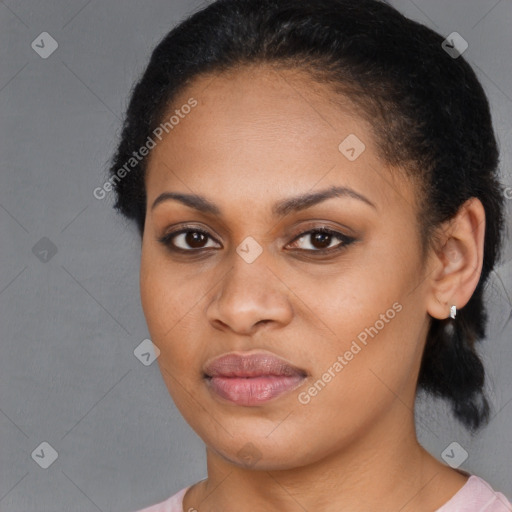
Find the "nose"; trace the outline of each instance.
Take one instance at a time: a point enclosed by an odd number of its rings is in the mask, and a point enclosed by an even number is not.
[[[219,288],[207,308],[207,319],[215,329],[230,330],[239,334],[248,335],[254,334],[258,327],[269,324],[275,324],[281,326],[288,324],[292,320],[293,310],[289,300],[288,288],[270,268],[264,262],[265,258],[261,256],[254,262],[248,263],[235,253],[232,267],[218,284]]]

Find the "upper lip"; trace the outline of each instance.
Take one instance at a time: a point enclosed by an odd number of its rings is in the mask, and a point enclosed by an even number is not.
[[[207,363],[204,367],[204,374],[208,377],[217,377],[215,376],[248,378],[262,376],[307,376],[306,371],[291,364],[285,360],[271,353],[262,351],[254,353],[241,353],[231,352],[218,357]]]

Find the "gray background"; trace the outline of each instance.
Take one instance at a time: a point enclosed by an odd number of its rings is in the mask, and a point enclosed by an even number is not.
[[[130,89],[144,68],[152,48],[179,20],[202,4],[198,1],[172,0],[125,1],[71,0],[5,0],[0,3],[0,142],[1,146],[0,221],[0,511],[130,511],[163,500],[180,489],[206,476],[203,444],[183,420],[168,395],[156,362],[147,367],[134,356],[134,350],[148,335],[139,300],[138,277],[140,245],[135,229],[112,211],[112,196],[100,201],[93,197],[93,190],[104,183],[106,164],[116,144]],[[490,426],[473,438],[453,419],[444,403],[421,399],[418,403],[418,434],[422,443],[437,457],[455,440],[470,454],[462,468],[486,478],[494,487],[512,497],[512,385],[509,370],[512,359],[511,333],[512,257],[509,234],[505,256],[490,281],[487,296],[491,308],[490,331],[483,350],[494,413]],[[512,76],[510,55],[512,48],[512,4],[510,0],[398,0],[392,3],[409,16],[447,35],[456,30],[470,43],[464,55],[474,66],[490,98],[502,154],[503,182],[511,187]],[[59,453],[56,461],[45,470],[30,455],[45,440]],[[58,41],[58,49],[45,60],[30,45],[44,31]],[[506,202],[509,230],[512,198]]]

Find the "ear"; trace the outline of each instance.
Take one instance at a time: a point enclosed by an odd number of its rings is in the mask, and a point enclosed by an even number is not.
[[[456,216],[441,227],[436,248],[432,252],[428,278],[427,311],[433,318],[442,319],[449,317],[450,306],[454,305],[459,309],[465,306],[470,299],[479,281],[483,262],[483,257],[485,226],[485,211],[479,199],[473,197],[467,200],[461,207]]]

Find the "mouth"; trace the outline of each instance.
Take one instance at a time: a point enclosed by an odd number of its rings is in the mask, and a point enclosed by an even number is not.
[[[303,383],[307,376],[307,372],[268,352],[247,353],[243,354],[233,352],[214,359],[204,367],[204,377],[208,388],[214,395],[237,405],[248,406],[260,405],[295,389]]]

